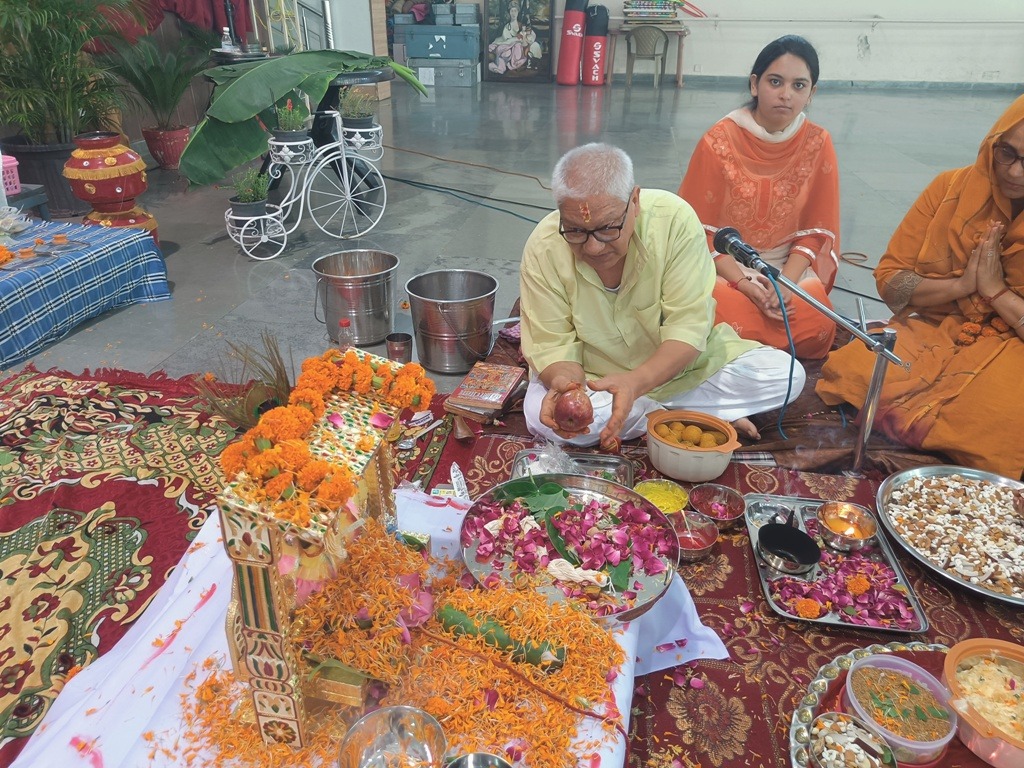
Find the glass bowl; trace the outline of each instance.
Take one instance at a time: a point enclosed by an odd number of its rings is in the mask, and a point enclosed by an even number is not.
[[[849,713],[859,718],[873,732],[890,744],[897,760],[904,765],[937,764],[957,730],[957,714],[950,704],[950,693],[941,682],[917,664],[897,656],[882,654],[864,657],[855,661],[851,666],[842,693],[843,708]],[[854,680],[858,671],[872,669],[895,673],[909,679],[910,688],[901,689],[891,698],[883,691],[871,691],[877,695],[862,702],[854,691]],[[909,738],[901,726],[901,734],[892,729],[898,725],[913,726],[928,719],[945,721],[943,735],[925,740]],[[913,691],[922,689],[929,691],[948,718],[935,715],[927,711],[911,697],[918,696]],[[884,723],[875,718],[876,712]]]
[[[959,718],[958,737],[971,752],[995,768],[1019,768],[1024,765],[1024,719],[1018,714],[1015,734],[1008,730],[1012,725],[992,720],[996,705],[1004,704],[1008,710],[1015,703],[1018,711],[1024,704],[1012,691],[1024,691],[1024,646],[1005,641],[978,638],[961,642],[951,648],[944,661],[943,681],[951,691],[951,706],[957,711]],[[979,665],[993,665],[992,674],[984,675],[990,687],[983,687],[977,674]],[[977,709],[969,698],[971,694],[983,697]],[[1010,673],[1013,687],[1002,676],[1004,670]]]
[[[690,492],[690,505],[697,511],[713,519],[721,531],[732,527],[744,516],[746,505],[744,498],[738,491],[723,485],[710,483],[705,483],[693,487]]]
[[[339,768],[441,768],[447,748],[447,742],[440,724],[427,712],[410,706],[392,706],[381,708],[365,715],[350,728],[342,740],[339,751]]]

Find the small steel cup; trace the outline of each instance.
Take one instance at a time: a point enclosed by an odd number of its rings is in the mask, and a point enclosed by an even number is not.
[[[412,356],[412,336],[407,333],[398,332],[387,335],[385,339],[388,359],[404,364],[411,362]]]

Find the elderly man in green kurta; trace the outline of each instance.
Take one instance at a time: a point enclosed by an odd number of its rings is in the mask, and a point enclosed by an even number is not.
[[[729,324],[715,324],[714,267],[703,228],[691,207],[673,193],[636,187],[631,158],[621,149],[605,144],[588,144],[569,151],[555,166],[551,185],[558,209],[540,221],[525,246],[520,273],[523,352],[532,372],[524,406],[528,427],[535,436],[576,445],[612,445],[645,434],[647,413],[662,408],[687,408],[732,421],[742,435],[759,437],[747,416],[776,408],[800,394],[806,380],[802,366],[785,352],[740,338]],[[594,410],[593,422],[574,433],[561,430],[554,420],[555,401],[561,393],[584,385]]]

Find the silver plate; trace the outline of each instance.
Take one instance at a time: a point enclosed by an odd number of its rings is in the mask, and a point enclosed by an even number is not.
[[[772,598],[769,581],[781,577],[787,577],[812,582],[818,579],[820,566],[816,565],[811,571],[800,575],[794,575],[775,570],[765,563],[757,552],[758,528],[770,520],[758,515],[762,506],[780,506],[796,510],[795,520],[800,528],[806,532],[806,521],[815,519],[818,508],[825,502],[819,499],[758,494],[745,494],[746,510],[744,516],[763,593],[767,602],[774,612],[786,619],[858,630],[873,631],[902,634],[926,632],[930,624],[923,608],[900,565],[897,558],[883,536],[876,535],[877,547],[863,549],[858,552],[890,567],[896,573],[896,584],[903,589],[910,604],[919,620],[918,625],[912,628],[874,627],[840,620],[834,612],[815,619],[808,619],[792,614]],[[823,552],[831,550],[818,537],[817,541]]]
[[[579,474],[612,481],[627,487],[633,487],[634,472],[632,463],[625,457],[602,454],[580,453],[569,452],[565,454],[574,462],[575,470],[572,474]],[[532,464],[537,463],[543,464],[544,459],[551,455],[540,449],[529,449],[517,452],[512,462],[511,478],[514,479],[531,474],[548,474],[550,470],[535,473],[530,471]]]
[[[948,652],[949,646],[919,642],[903,643],[894,642],[884,645],[878,644],[855,650],[837,657],[819,669],[815,678],[810,683],[806,694],[801,700],[792,717],[789,734],[791,763],[794,768],[806,768],[810,763],[808,751],[810,740],[809,728],[815,717],[821,713],[820,708],[821,703],[828,693],[832,684],[843,672],[847,672],[854,661],[872,655],[902,651],[931,651]]]
[[[651,514],[653,522],[667,532],[672,541],[676,541],[676,534],[669,521],[657,507],[631,489],[607,480],[583,475],[549,474],[533,476],[538,485],[552,481],[570,492],[573,497],[585,504],[596,499],[599,503],[619,505],[629,500]],[[646,613],[666,592],[673,576],[678,558],[678,550],[676,559],[662,558],[667,570],[654,576],[634,573],[631,579],[640,584],[635,600],[630,605],[612,600],[612,604],[621,605],[616,612],[600,618],[615,623],[629,622]],[[497,554],[485,563],[475,558],[480,539],[475,538],[462,549],[466,567],[480,584],[494,572],[505,581],[509,580],[511,557]],[[497,496],[509,483],[522,481],[517,478],[495,486],[476,500],[462,522],[480,514],[481,505],[495,502]],[[537,588],[551,603],[570,600],[559,587],[552,583]],[[497,570],[494,563],[500,563],[503,567]]]
[[[890,499],[893,492],[915,477],[944,477],[957,474],[969,479],[989,482],[995,485],[1016,489],[1024,489],[1024,484],[995,474],[976,469],[947,465],[941,465],[911,469],[890,475],[879,487],[876,497],[878,516],[884,527],[897,543],[925,568],[939,576],[951,581],[976,594],[1013,605],[1024,606],[1024,599],[1004,594],[970,582],[945,570],[903,537],[890,517],[888,510]]]

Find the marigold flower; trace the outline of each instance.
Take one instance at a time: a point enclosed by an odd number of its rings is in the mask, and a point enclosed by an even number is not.
[[[981,337],[994,337],[999,336],[1000,332],[990,325],[987,325],[982,328]]]
[[[1002,333],[1009,331],[1010,327],[1008,323],[1002,318],[998,316],[994,316],[990,321],[993,328]]]
[[[798,616],[809,619],[819,618],[821,612],[821,606],[819,602],[810,598],[800,598],[795,601],[794,607]]]
[[[867,577],[862,574],[856,574],[846,579],[846,587],[849,593],[854,596],[858,596],[863,594],[869,590],[871,585]]]
[[[975,342],[977,337],[966,333],[961,332],[958,336],[956,340],[956,344],[960,346],[970,346]]]
[[[976,336],[981,333],[981,325],[973,322],[965,322],[962,327],[961,333]]]

